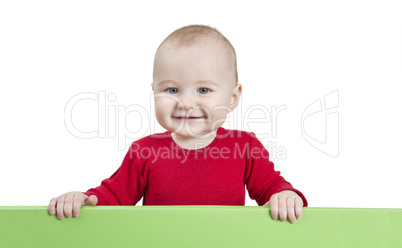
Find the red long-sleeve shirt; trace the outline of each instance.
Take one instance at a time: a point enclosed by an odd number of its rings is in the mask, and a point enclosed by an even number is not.
[[[221,127],[217,131],[217,135],[211,144],[204,148],[191,150],[181,148],[173,140],[169,131],[148,136],[133,142],[120,167],[110,178],[103,181],[99,187],[89,189],[85,194],[98,196],[98,205],[134,205],[143,197],[143,205],[245,205],[245,185],[251,199],[255,199],[260,206],[266,203],[272,195],[284,190],[294,190],[303,200],[304,206],[307,206],[307,200],[301,192],[295,189],[281,176],[279,171],[275,171],[273,163],[269,161],[269,156],[268,152],[257,138],[254,133],[235,130],[227,130]]]

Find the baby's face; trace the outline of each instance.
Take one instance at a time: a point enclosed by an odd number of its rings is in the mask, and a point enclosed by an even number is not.
[[[207,42],[178,48],[166,43],[161,46],[155,57],[154,72],[154,80],[152,85],[155,95],[155,107],[156,117],[161,126],[179,136],[188,138],[193,137],[200,137],[218,129],[224,122],[228,113],[235,108],[239,99],[241,91],[241,84],[235,85],[235,81],[229,59],[224,51],[223,45],[216,42]]]

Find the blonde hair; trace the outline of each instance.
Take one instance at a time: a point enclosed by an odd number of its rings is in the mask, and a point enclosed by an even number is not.
[[[203,25],[188,25],[190,26],[185,26],[176,30],[167,37],[160,45],[157,50],[158,51],[162,45],[168,42],[174,45],[179,48],[180,47],[190,46],[197,43],[211,39],[221,42],[227,50],[228,58],[235,75],[235,84],[238,83],[237,62],[235,49],[226,37],[220,33],[217,29],[209,26]]]

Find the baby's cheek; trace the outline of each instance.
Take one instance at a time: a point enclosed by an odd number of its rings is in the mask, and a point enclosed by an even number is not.
[[[226,120],[228,112],[227,108],[219,108],[221,109],[216,109],[212,111],[211,122],[212,125],[211,125],[213,129],[217,129],[216,128],[221,126]]]
[[[170,109],[166,103],[162,103],[165,101],[156,101],[155,104],[155,117],[156,117],[158,121],[160,121],[171,115],[171,114],[169,110]]]
[[[178,103],[178,98],[167,94],[157,94],[159,95],[155,95],[155,107],[163,107],[165,105],[174,105]]]
[[[219,118],[223,118],[226,117],[229,112],[230,112],[230,108],[226,105],[222,104],[223,105],[214,106],[212,111],[211,111],[213,115],[214,116]]]

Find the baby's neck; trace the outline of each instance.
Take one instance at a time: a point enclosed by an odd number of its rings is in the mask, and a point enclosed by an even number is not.
[[[203,148],[209,145],[215,139],[216,135],[216,129],[215,131],[200,137],[185,137],[177,135],[171,132],[171,136],[174,142],[179,146],[185,149],[191,149],[189,150],[199,149]]]

